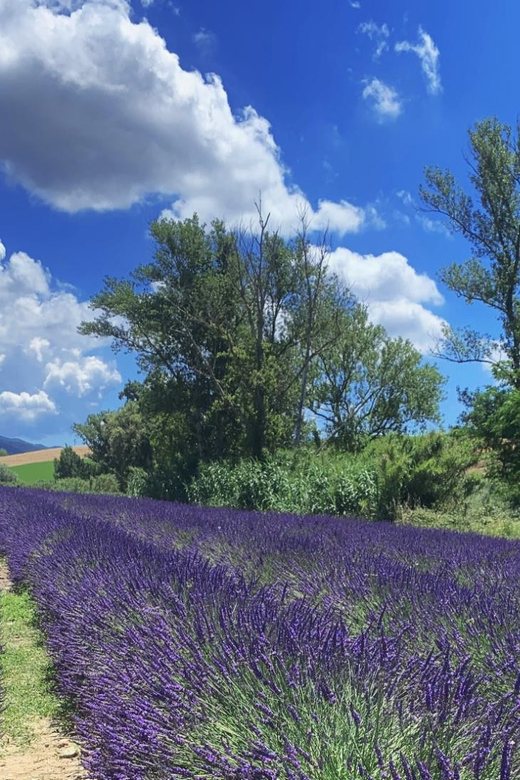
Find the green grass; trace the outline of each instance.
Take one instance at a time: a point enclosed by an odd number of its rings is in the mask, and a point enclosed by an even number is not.
[[[5,592],[0,593],[0,637],[4,652],[0,656],[1,685],[3,689],[5,709],[2,714],[3,735],[13,742],[20,745],[29,743],[34,735],[32,724],[40,718],[47,717],[54,718],[59,712],[58,699],[51,693],[49,683],[49,659],[43,646],[40,632],[35,626],[35,605],[27,592]]]
[[[33,484],[39,481],[46,481],[54,479],[54,460],[49,461],[15,466],[10,467],[12,471],[16,473],[20,481],[24,484]]]

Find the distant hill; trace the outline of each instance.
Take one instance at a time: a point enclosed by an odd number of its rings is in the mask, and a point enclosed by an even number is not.
[[[6,450],[9,455],[35,451],[45,449],[44,445],[30,443],[20,439],[4,437],[0,435],[0,449]]]

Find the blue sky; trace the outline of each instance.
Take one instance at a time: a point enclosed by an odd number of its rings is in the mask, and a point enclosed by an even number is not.
[[[131,359],[116,357],[99,343],[77,336],[76,327],[89,314],[87,303],[105,274],[124,275],[153,253],[146,226],[162,213],[185,216],[197,211],[205,218],[249,219],[259,190],[273,219],[288,232],[295,225],[297,208],[304,203],[317,229],[330,225],[334,249],[331,264],[392,334],[409,337],[426,356],[444,320],[454,325],[475,324],[493,333],[495,325],[484,310],[465,306],[441,287],[436,274],[443,264],[469,256],[469,246],[414,208],[426,164],[448,167],[464,182],[468,126],[490,114],[515,124],[518,106],[512,75],[520,71],[520,52],[516,40],[520,11],[512,2],[498,7],[478,0],[413,2],[266,0],[260,5],[235,1],[119,0],[0,0],[0,433],[54,444],[72,441],[71,425],[91,412],[118,405],[117,393],[133,370]],[[442,365],[449,378],[444,412],[447,425],[457,418],[456,387],[489,383],[490,373],[480,367]]]

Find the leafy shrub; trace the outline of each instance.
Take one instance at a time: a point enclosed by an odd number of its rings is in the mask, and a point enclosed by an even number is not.
[[[19,480],[15,472],[11,470],[6,466],[4,464],[0,464],[0,484],[9,485],[13,484],[17,484]]]
[[[34,486],[42,489],[53,490],[86,494],[120,494],[119,484],[115,475],[111,474],[102,474],[88,479],[84,479],[77,477],[72,477],[50,481],[43,481],[38,483]]]
[[[520,512],[511,508],[509,502],[502,497],[491,481],[481,478],[475,492],[457,506],[453,505],[448,509],[433,509],[421,508],[411,509],[403,506],[398,514],[398,523],[404,525],[411,525],[429,528],[437,528],[520,539]]]
[[[187,501],[187,490],[183,468],[178,470],[172,466],[171,468],[153,468],[148,471],[139,467],[129,467],[126,483],[126,494],[133,497],[146,497],[160,500]]]
[[[296,453],[279,453],[262,463],[246,460],[237,463],[221,462],[201,465],[198,475],[188,489],[189,499],[199,504],[287,512],[344,515],[356,515],[371,519],[394,519],[400,506],[432,508],[457,504],[471,494],[476,485],[476,478],[468,474],[468,468],[478,459],[472,442],[454,434],[433,433],[420,436],[388,436],[375,441],[360,454],[325,452],[319,455],[310,450]]]
[[[281,454],[262,463],[249,460],[241,461],[235,464],[225,462],[204,464],[189,489],[189,498],[196,503],[215,506],[231,506],[243,509],[322,514],[355,515],[374,517],[377,506],[377,476],[371,469],[353,459],[348,462],[330,457],[285,456]]]
[[[65,446],[62,450],[59,458],[54,460],[54,473],[55,479],[75,478],[86,479],[95,476],[99,473],[99,467],[91,461],[80,457],[70,446]]]
[[[473,441],[456,433],[430,433],[419,436],[389,436],[373,441],[360,456],[377,469],[379,494],[378,513],[382,516],[394,518],[399,507],[404,505],[413,508],[447,507],[456,505],[468,497],[478,484],[477,478],[468,473],[468,469],[477,462],[478,454]]]

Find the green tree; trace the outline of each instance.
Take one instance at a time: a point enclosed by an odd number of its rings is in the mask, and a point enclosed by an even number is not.
[[[439,354],[448,359],[459,363],[474,362],[494,363],[493,355],[501,351],[512,370],[511,382],[520,389],[520,142],[510,126],[492,118],[478,123],[469,132],[470,153],[467,159],[471,192],[466,192],[450,171],[432,167],[426,169],[426,184],[419,190],[425,209],[445,217],[451,230],[467,239],[473,252],[465,262],[448,265],[441,271],[441,279],[450,290],[470,304],[480,303],[488,307],[497,317],[501,331],[497,339],[468,328],[458,330],[446,326],[443,340],[439,346]]]
[[[90,464],[86,462],[75,452],[71,446],[66,446],[61,450],[60,457],[54,460],[54,475],[55,479],[72,478],[87,478],[91,474]]]
[[[85,423],[74,425],[74,430],[90,448],[94,462],[98,464],[101,471],[115,473],[122,489],[126,488],[126,481],[131,467],[148,468],[152,465],[152,450],[149,439],[138,404],[134,401],[128,401],[120,410],[89,415]]]
[[[492,478],[498,478],[506,488],[508,496],[516,505],[520,504],[520,390],[503,382],[472,393],[466,390],[462,395],[462,399],[466,406],[466,411],[462,416],[462,420],[469,431],[476,438],[483,450],[491,453],[488,475]]]
[[[313,366],[331,335],[324,332],[322,311],[342,307],[348,296],[341,295],[336,281],[326,270],[326,247],[315,256],[306,235],[288,243],[269,227],[269,217],[263,218],[260,207],[257,231],[229,231],[218,220],[208,229],[195,217],[184,221],[161,221],[151,224],[151,234],[157,244],[153,262],[138,267],[128,280],[106,279],[104,288],[90,303],[99,316],[81,327],[82,333],[111,338],[115,349],[132,352],[146,377],[140,392],[140,407],[170,420],[165,429],[170,437],[178,438],[200,461],[245,455],[261,459],[265,453],[300,440],[304,429],[303,414]]]
[[[344,314],[340,341],[321,356],[316,399],[310,410],[325,422],[326,442],[332,441],[351,451],[359,450],[371,439],[392,432],[404,433],[411,428],[424,428],[428,422],[439,422],[439,408],[444,380],[435,365],[423,361],[421,355],[410,342],[401,338],[390,338],[382,326],[370,323],[366,308],[358,304],[353,311]]]
[[[4,457],[7,456],[8,453],[7,452],[4,448],[0,448],[0,457]]]

